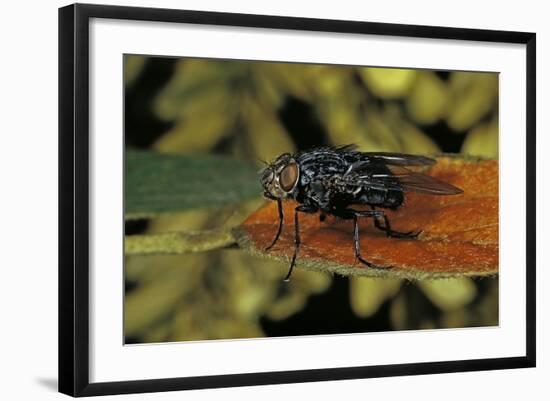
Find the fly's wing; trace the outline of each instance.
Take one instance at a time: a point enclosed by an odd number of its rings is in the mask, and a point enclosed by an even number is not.
[[[412,171],[400,165],[390,165],[382,163],[377,163],[372,161],[369,163],[354,163],[343,177],[348,185],[378,190],[397,190],[437,195],[451,195],[463,193],[461,189],[433,177],[418,172]]]
[[[348,179],[355,179],[362,186],[374,189],[385,190],[392,189],[405,191],[439,195],[450,195],[462,193],[462,190],[452,185],[427,175],[407,169],[405,166],[429,166],[435,164],[436,160],[423,156],[397,153],[375,152],[371,153],[365,152],[356,152],[357,160],[350,167],[347,173],[356,177],[347,177]]]
[[[404,191],[438,195],[453,195],[462,193],[463,190],[433,177],[417,172],[412,171],[404,167],[398,166],[388,166],[389,172],[385,173],[371,174],[365,181],[365,185],[377,188],[396,189],[400,189]]]
[[[356,150],[357,146],[353,144],[321,147],[308,152],[299,153],[305,158],[312,156],[323,158],[334,158],[340,160],[344,160],[348,163],[352,163],[354,169],[360,170],[363,165],[367,166],[374,164],[379,164],[401,166],[427,166],[435,164],[436,160],[425,156],[386,152],[361,152]]]
[[[427,166],[435,164],[436,160],[428,157],[417,155],[403,154],[399,153],[379,152],[375,152],[371,153],[367,152],[364,152],[361,159],[366,161],[379,162],[387,165],[398,166]]]

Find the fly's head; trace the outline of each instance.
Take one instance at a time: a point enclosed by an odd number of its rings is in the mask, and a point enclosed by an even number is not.
[[[300,169],[298,163],[294,160],[290,154],[286,153],[277,158],[276,160],[260,171],[261,181],[264,191],[264,196],[269,199],[275,200],[280,199],[284,199],[292,197],[298,183],[300,174]]]

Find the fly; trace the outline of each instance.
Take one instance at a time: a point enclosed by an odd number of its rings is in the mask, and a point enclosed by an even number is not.
[[[353,221],[354,227],[354,250],[356,259],[370,268],[387,268],[392,266],[378,266],[366,260],[362,256],[359,244],[359,218],[367,217],[373,219],[375,227],[385,232],[388,237],[413,239],[420,235],[421,231],[402,232],[393,230],[389,220],[383,209],[396,210],[404,204],[404,192],[415,192],[432,195],[453,195],[463,193],[461,189],[432,177],[406,168],[412,166],[428,166],[437,163],[434,159],[422,156],[396,153],[380,153],[358,152],[353,144],[339,147],[323,147],[294,154],[284,153],[260,172],[265,197],[278,203],[279,224],[275,237],[266,250],[270,250],[277,242],[283,229],[284,214],[282,202],[287,199],[292,199],[300,203],[294,210],[295,235],[294,252],[285,281],[289,281],[298,255],[301,243],[299,224],[299,213],[320,213],[321,221],[330,216]],[[372,210],[357,210],[355,206],[367,205]]]

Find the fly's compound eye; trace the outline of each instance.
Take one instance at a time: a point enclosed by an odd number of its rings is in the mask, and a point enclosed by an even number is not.
[[[291,192],[296,185],[299,177],[299,169],[297,163],[290,163],[282,169],[279,175],[279,183],[282,190],[286,192]]]

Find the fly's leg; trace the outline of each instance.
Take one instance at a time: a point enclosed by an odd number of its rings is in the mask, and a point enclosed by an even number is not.
[[[302,205],[295,208],[294,214],[295,232],[295,243],[294,252],[288,272],[284,280],[286,282],[290,281],[290,277],[294,268],[299,251],[301,243],[298,214],[299,212],[308,213],[315,213],[318,209]]]
[[[380,211],[350,211],[353,212],[354,234],[354,243],[355,257],[362,263],[366,265],[371,268],[386,269],[393,267],[391,266],[382,266],[376,265],[368,261],[362,257],[360,247],[359,236],[359,232],[358,217],[372,217],[376,220],[378,217],[385,215]]]
[[[392,230],[388,217],[384,213],[383,217],[384,221],[384,225],[381,224],[379,217],[375,217],[374,220],[375,227],[385,232],[388,237],[398,238],[413,239],[418,237],[422,230],[415,231],[403,232]]]
[[[375,227],[385,232],[387,237],[400,238],[406,238],[413,239],[418,237],[422,230],[415,231],[403,232],[396,231],[391,229],[391,225],[387,216],[383,211],[378,211],[383,214],[374,217],[373,219]],[[379,218],[382,217],[384,221],[383,226]]]
[[[265,247],[265,251],[269,250],[275,245],[279,238],[281,234],[283,226],[284,218],[283,208],[281,199],[277,199],[278,207],[279,220],[279,224],[277,232],[275,237],[271,244],[266,249]]]

